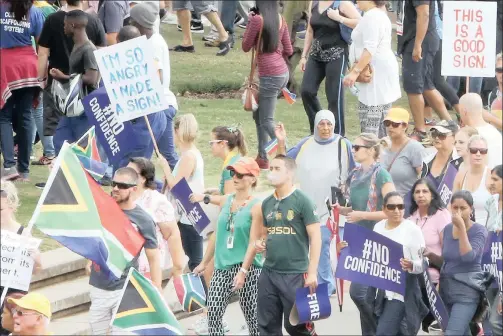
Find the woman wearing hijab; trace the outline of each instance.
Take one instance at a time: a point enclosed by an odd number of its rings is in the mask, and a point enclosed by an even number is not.
[[[331,197],[331,192],[333,187],[340,189],[355,165],[351,151],[351,143],[345,138],[334,133],[335,119],[334,114],[327,110],[322,110],[316,113],[314,135],[305,138],[292,148],[287,151],[285,142],[286,138],[286,131],[284,125],[280,124],[276,126],[275,134],[278,140],[278,154],[286,155],[296,160],[297,166],[297,178],[300,184],[300,189],[306,193],[316,204],[321,223],[326,223],[331,213],[326,205],[326,200]],[[322,224],[322,248],[318,270],[318,281],[328,283],[329,295],[335,291],[335,282],[331,268],[329,247],[334,229]]]

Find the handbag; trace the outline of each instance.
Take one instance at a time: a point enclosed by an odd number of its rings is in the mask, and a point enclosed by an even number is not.
[[[259,93],[259,84],[254,81],[254,77],[257,66],[257,62],[262,35],[263,25],[263,19],[259,16],[261,20],[261,25],[258,37],[258,41],[252,50],[251,65],[250,73],[246,81],[245,88],[242,97],[243,107],[245,111],[253,112],[258,109]]]

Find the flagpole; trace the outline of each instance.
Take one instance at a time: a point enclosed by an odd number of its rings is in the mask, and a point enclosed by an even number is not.
[[[41,207],[50,189],[46,187],[51,185],[55,178],[58,170],[61,164],[61,159],[59,154],[56,159],[53,167],[50,174],[45,187],[40,197],[36,207],[30,220],[25,230],[29,233],[31,233],[33,227],[36,219],[40,212]],[[8,276],[8,280],[6,286],[4,286],[0,299],[0,305],[2,305],[7,294],[8,289],[10,288],[14,279],[14,272],[10,272]],[[14,260],[14,266],[21,262],[23,242],[22,239],[19,247],[19,251]],[[61,150],[60,155],[70,145],[65,141]]]
[[[153,142],[154,147],[157,157],[160,157],[161,155],[151,127],[150,123],[147,117],[148,116],[144,116],[148,130],[150,134],[151,138]]]

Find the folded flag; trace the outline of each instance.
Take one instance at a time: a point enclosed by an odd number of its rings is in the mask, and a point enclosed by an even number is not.
[[[101,272],[111,280],[120,278],[124,271],[130,264],[134,257],[138,255],[144,243],[144,239],[133,226],[128,218],[116,203],[82,167],[79,160],[72,150],[69,144],[65,142],[59,154],[37,205],[33,218],[33,223],[37,228],[74,252],[94,262]]]
[[[184,311],[189,312],[196,311],[205,307],[206,305],[206,295],[205,291],[204,286],[200,277],[192,274],[191,273],[187,273],[173,279],[174,286],[180,303],[182,306]]]
[[[287,103],[290,105],[294,104],[296,101],[296,94],[290,92],[286,87],[282,89],[282,91],[283,95]]]
[[[269,142],[266,146],[265,150],[268,155],[272,155],[273,153],[277,151],[278,147],[278,141],[277,139],[273,139],[273,140]]]
[[[128,275],[119,304],[111,321],[111,326],[139,335],[185,335],[184,331],[164,300],[161,294],[151,281],[144,277],[136,269],[131,268]]]
[[[93,125],[78,141],[71,145],[72,150],[76,154],[80,161],[82,165],[91,175],[94,179],[98,181],[104,176],[108,166],[107,164],[103,162],[99,153],[95,131],[95,127]]]

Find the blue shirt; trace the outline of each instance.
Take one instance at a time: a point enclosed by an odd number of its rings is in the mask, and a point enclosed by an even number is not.
[[[0,48],[4,49],[27,46],[32,46],[32,36],[36,38],[40,35],[44,21],[44,16],[41,10],[33,6],[29,9],[27,17],[24,17],[19,23],[14,17],[14,13],[10,11],[10,3],[4,3],[0,5],[0,27],[1,31],[0,40]]]

